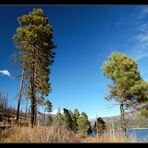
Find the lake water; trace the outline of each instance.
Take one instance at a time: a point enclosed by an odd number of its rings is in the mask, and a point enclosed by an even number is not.
[[[135,135],[137,142],[141,142],[148,143],[148,129],[129,129],[128,128],[127,133],[128,136],[132,134],[133,135]],[[96,136],[96,132],[94,132],[89,136],[94,136],[92,137]],[[117,132],[119,131],[114,131]]]
[[[137,141],[138,142],[144,142],[148,143],[148,129],[135,129],[137,130],[132,129],[128,129],[127,132],[129,134],[135,134]]]

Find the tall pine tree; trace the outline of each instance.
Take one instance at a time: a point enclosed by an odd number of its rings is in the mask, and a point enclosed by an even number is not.
[[[24,71],[25,79],[27,86],[30,90],[31,94],[30,98],[31,100],[31,120],[32,128],[35,124],[36,126],[37,106],[37,97],[43,96],[47,96],[51,90],[51,86],[49,82],[50,67],[53,63],[53,61],[55,53],[53,49],[55,46],[53,42],[52,28],[49,24],[48,22],[48,18],[44,15],[44,13],[42,9],[33,9],[29,14],[19,17],[18,20],[20,26],[17,28],[16,33],[13,37],[14,40],[16,44],[16,47],[19,51],[18,55]]]

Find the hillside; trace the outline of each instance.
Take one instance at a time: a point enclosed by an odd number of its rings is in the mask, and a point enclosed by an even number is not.
[[[128,129],[129,128],[148,128],[148,119],[146,118],[139,117],[136,113],[126,113],[125,116],[126,121]],[[114,125],[115,128],[119,128],[120,126],[120,115],[116,115],[118,116],[103,117],[103,119],[106,123],[106,124],[108,128],[111,124],[115,124]],[[92,119],[91,122],[92,126],[94,124],[95,120],[96,119]]]
[[[135,113],[126,113],[125,116],[126,121],[128,129],[129,128],[148,128],[148,118],[144,118],[140,117]],[[119,128],[120,126],[120,115],[115,116],[103,117],[103,119],[105,122],[107,126],[108,127],[112,127],[110,126],[114,125],[114,128]],[[1,122],[4,121],[14,122],[14,118],[16,118],[16,114],[13,114],[0,112],[0,122],[2,124]],[[40,112],[38,112],[38,124],[39,122],[42,126],[47,120],[48,116],[48,114],[44,114]],[[22,116],[20,117],[22,121],[21,121],[22,123],[26,120],[25,117]],[[94,125],[95,119],[91,119],[90,121],[92,126]],[[55,115],[50,114],[52,115],[51,116],[54,122]],[[28,120],[27,118],[28,122],[30,120],[29,116],[31,115],[29,113],[28,115]]]
[[[125,114],[125,118],[127,123],[127,127],[130,128],[148,128],[148,119],[146,118],[139,117],[135,112],[133,113],[127,113]],[[106,123],[107,127],[108,127],[113,123],[114,123],[114,127],[117,128],[121,127],[120,126],[120,115],[115,116],[103,117],[103,119]],[[44,114],[40,113],[40,123],[43,123],[44,122]],[[95,121],[95,119],[91,119],[90,121],[92,126],[94,125]],[[51,115],[54,121],[55,115],[52,115],[51,113]],[[48,116],[47,113],[45,116]]]

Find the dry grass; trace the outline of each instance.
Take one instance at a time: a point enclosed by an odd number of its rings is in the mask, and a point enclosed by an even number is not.
[[[115,132],[114,130],[110,130],[110,132],[103,132],[105,133],[97,137],[87,137],[83,138],[79,136],[74,134],[73,132],[65,130],[63,127],[58,128],[60,127],[52,126],[50,127],[40,126],[32,128],[30,127],[18,127],[14,126],[16,127],[9,128],[0,132],[0,142],[3,143],[81,143],[79,142],[84,143],[132,143],[137,142],[136,137],[133,133],[132,135],[128,136],[128,140],[124,135],[122,131]]]
[[[90,143],[88,142],[95,143],[133,143],[137,142],[136,137],[134,134],[129,135],[128,138],[124,135],[122,131],[117,131],[119,132],[115,133],[111,131],[110,132],[106,132],[103,134],[97,137],[89,137],[82,139],[82,142],[86,142]]]
[[[72,132],[68,131],[61,127],[61,128],[53,126],[49,127],[44,127],[40,126],[38,127],[33,127],[35,128],[27,127],[15,127],[2,131],[0,135],[0,142],[3,143],[76,143],[80,142],[80,140],[79,136],[77,136]]]

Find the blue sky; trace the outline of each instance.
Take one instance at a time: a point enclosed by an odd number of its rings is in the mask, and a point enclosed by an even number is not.
[[[109,92],[107,84],[111,81],[102,75],[102,66],[112,52],[117,51],[124,53],[138,61],[138,67],[144,80],[148,81],[148,6],[126,6],[119,5],[115,6],[111,5],[81,6],[76,5],[66,6],[61,5],[57,6],[34,6],[36,5],[29,6],[25,6],[0,6],[0,16],[1,20],[0,27],[0,89],[8,94],[10,104],[15,107],[17,100],[17,95],[19,87],[20,79],[14,77],[20,71],[13,70],[14,63],[11,59],[11,54],[16,51],[12,37],[18,26],[17,17],[28,13],[34,8],[43,8],[45,14],[49,19],[50,24],[53,28],[53,32],[54,42],[57,44],[55,61],[53,65],[50,77],[50,81],[53,89],[51,93],[48,97],[53,104],[53,112],[55,112],[58,107],[63,108],[67,108],[73,110],[77,107],[80,112],[85,111],[90,118],[93,118],[97,115],[102,117],[106,116],[119,115],[119,108],[114,101],[107,102],[104,98]],[[23,100],[22,104],[26,102]]]

